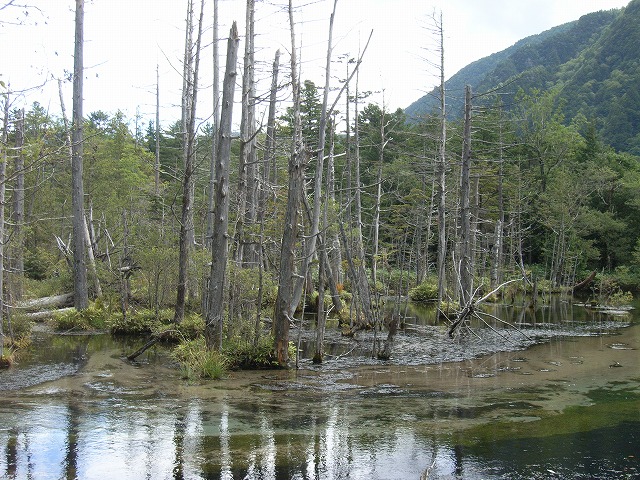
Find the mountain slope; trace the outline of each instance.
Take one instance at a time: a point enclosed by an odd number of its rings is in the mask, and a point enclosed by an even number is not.
[[[509,105],[515,94],[521,87],[527,93],[533,89],[544,90],[555,88],[559,91],[558,99],[568,121],[582,114],[588,119],[595,119],[599,134],[605,142],[620,150],[640,153],[640,42],[640,0],[632,0],[625,9],[596,12],[586,15],[577,20],[524,39],[503,51],[477,61],[462,69],[446,82],[449,120],[459,118],[463,110],[463,85],[470,84],[474,92],[486,92],[502,84],[510,84],[502,91],[504,103]],[[406,115],[415,121],[426,114],[436,111],[437,101],[434,92],[416,101],[405,110]]]
[[[588,118],[596,119],[596,125],[603,140],[617,149],[640,154],[640,48],[640,0],[633,0],[602,34],[591,48],[587,49],[574,59],[566,63],[558,73],[558,84],[562,85],[561,98],[566,102],[565,113],[569,119],[581,114]]]

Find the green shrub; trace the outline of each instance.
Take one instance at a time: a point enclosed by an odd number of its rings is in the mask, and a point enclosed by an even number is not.
[[[273,338],[270,336],[264,336],[258,342],[257,346],[254,346],[253,342],[242,339],[235,339],[225,344],[223,348],[225,355],[229,360],[229,364],[231,368],[248,369],[271,368],[277,366],[277,360],[274,355],[273,346]]]
[[[24,254],[24,262],[25,276],[32,279],[39,280],[43,280],[52,276],[54,273],[58,264],[58,258],[50,251],[41,247],[37,247],[33,250],[26,250]]]
[[[53,316],[53,326],[57,331],[80,330],[105,329],[108,325],[111,314],[107,309],[93,303],[86,309],[79,311],[75,309],[62,312],[56,312]]]
[[[610,295],[606,301],[605,304],[612,307],[619,307],[629,305],[633,302],[633,295],[630,291],[625,292],[621,290],[619,290]]]
[[[437,281],[429,280],[409,290],[409,297],[412,301],[417,302],[429,302],[436,301],[438,297],[438,286]]]
[[[205,327],[204,320],[200,314],[192,312],[188,312],[185,316],[182,322],[177,326],[173,321],[173,313],[169,320],[164,320],[154,332],[155,333],[160,333],[166,331],[170,331],[165,338],[169,341],[183,342],[196,339],[204,334]]]
[[[247,341],[243,339],[238,339],[227,342],[223,347],[223,352],[228,360],[229,368],[246,369],[263,369],[276,368],[279,366],[273,350],[274,341],[273,337],[269,335],[259,339],[257,346],[254,346],[253,342]],[[295,358],[296,350],[294,343],[289,341],[289,358]]]
[[[120,311],[111,315],[108,321],[108,324],[110,332],[115,335],[143,335],[151,333],[158,322],[155,316],[146,316],[146,308],[145,311],[141,312],[134,311],[129,313],[124,317]]]
[[[13,312],[9,318],[3,315],[3,323],[4,341],[12,341],[8,336],[13,335],[13,341],[12,345],[18,348],[26,347],[30,342],[33,323],[27,316],[21,313]]]
[[[182,342],[174,348],[171,355],[181,366],[185,378],[193,379],[196,378],[205,378],[217,380],[222,378],[226,375],[227,369],[227,360],[224,355],[216,351],[211,351],[206,348],[205,340],[202,336],[195,339]]]

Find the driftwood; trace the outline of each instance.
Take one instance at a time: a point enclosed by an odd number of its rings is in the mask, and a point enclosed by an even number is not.
[[[479,288],[473,293],[468,301],[454,316],[455,319],[447,331],[450,338],[454,338],[456,331],[469,320],[474,316],[482,321],[486,325],[493,330],[493,328],[482,318],[481,313],[477,309],[477,307],[505,286],[516,281],[521,281],[521,279],[515,279],[504,282],[493,290],[477,300],[474,300],[475,296],[479,289]],[[492,315],[487,315],[490,317],[521,332],[526,336],[523,332],[507,321],[500,319]]]
[[[592,271],[592,273],[585,279],[577,284],[573,286],[572,290],[575,292],[583,289],[589,285],[595,279],[596,275],[596,271]]]
[[[73,305],[74,294],[72,293],[58,295],[22,301],[18,303],[17,308],[26,310],[39,312],[48,309],[54,309]]]

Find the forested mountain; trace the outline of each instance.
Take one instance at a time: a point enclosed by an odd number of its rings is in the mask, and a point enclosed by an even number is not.
[[[507,49],[472,63],[451,77],[446,83],[447,93],[448,119],[461,118],[464,102],[462,90],[468,83],[477,94],[499,87],[506,108],[516,105],[518,92],[529,94],[534,91],[555,91],[555,103],[560,106],[566,124],[575,121],[594,121],[598,133],[604,142],[621,151],[640,153],[640,51],[637,47],[640,43],[640,0],[632,0],[625,9],[595,12],[585,15],[578,20],[553,28],[540,34],[525,38]],[[431,94],[423,97],[404,110],[410,119],[415,120],[437,107],[435,96]]]

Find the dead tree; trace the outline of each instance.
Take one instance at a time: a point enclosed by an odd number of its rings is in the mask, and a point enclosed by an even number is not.
[[[195,53],[191,53],[191,48],[185,48],[185,75],[183,87],[183,135],[183,151],[184,173],[182,181],[182,202],[179,241],[179,264],[177,288],[177,296],[174,317],[174,323],[181,323],[184,317],[187,292],[188,276],[188,270],[190,259],[190,254],[194,241],[193,204],[193,193],[194,183],[193,179],[196,136],[195,122],[198,87],[198,78],[203,20],[204,0],[201,0],[200,14]],[[193,1],[191,0],[188,7],[187,36],[186,45],[191,46],[190,19],[193,15]]]
[[[14,225],[12,237],[12,279],[10,287],[11,297],[11,301],[16,301],[21,299],[23,291],[24,257],[24,225],[25,203],[25,175],[24,154],[23,150],[24,144],[24,109],[20,109],[17,113],[15,124],[16,139],[15,142],[16,147],[15,164],[15,172],[16,180],[13,195],[13,223]]]
[[[322,190],[324,163],[324,156],[328,107],[328,96],[330,85],[330,71],[332,51],[332,41],[333,27],[337,0],[334,0],[333,6],[333,10],[330,17],[328,43],[326,55],[325,74],[325,81],[322,106],[318,126],[319,131],[318,136],[318,150],[316,153],[316,167],[314,177],[313,206],[311,220],[311,226],[309,236],[305,243],[302,272],[295,285],[294,294],[292,300],[292,309],[296,308],[300,300],[309,268],[316,251],[317,241],[320,229],[320,223],[322,196]]]
[[[160,192],[160,109],[159,76],[159,66],[156,65],[156,108],[155,143],[155,151],[154,174],[154,195],[159,198]]]
[[[489,317],[494,320],[520,331],[524,336],[528,338],[525,334],[511,323],[492,315],[481,312],[478,307],[487,300],[508,284],[525,280],[526,279],[514,279],[503,283],[482,297],[476,300],[474,299],[479,288],[470,294],[465,304],[461,306],[460,310],[454,314],[451,324],[448,330],[448,336],[453,339],[456,334],[464,326],[468,324],[472,318],[478,319],[491,329],[495,329],[486,321],[485,317]]]
[[[460,261],[458,273],[461,290],[460,295],[460,305],[463,306],[467,304],[470,298],[473,288],[473,268],[471,260],[472,255],[471,248],[472,244],[471,237],[470,186],[471,152],[471,88],[468,84],[465,89],[465,105],[462,161],[460,183],[460,200],[461,204],[460,215]]]
[[[75,21],[75,39],[73,89],[72,162],[72,193],[73,241],[74,305],[77,310],[85,310],[88,306],[87,273],[85,259],[85,227],[83,173],[83,43],[84,8],[84,0],[76,0]]]
[[[229,175],[229,170],[231,147],[231,131],[235,83],[237,75],[236,66],[239,38],[235,21],[230,31],[227,48],[226,69],[223,85],[221,116],[218,135],[218,145],[216,153],[214,192],[213,224],[211,240],[212,261],[208,295],[208,305],[206,317],[205,336],[208,349],[220,349],[222,344],[224,305],[223,301],[228,252]]]
[[[264,289],[263,275],[264,264],[265,217],[267,198],[267,190],[269,186],[275,183],[276,172],[275,159],[275,121],[278,81],[278,77],[280,50],[276,50],[272,72],[272,78],[265,144],[263,163],[263,174],[260,188],[258,190],[258,200],[257,221],[259,225],[259,239],[257,255],[259,284],[256,305],[256,313],[254,333],[254,346],[258,345],[261,332],[262,312],[262,308]]]
[[[235,237],[235,260],[239,266],[247,266],[255,263],[255,247],[245,236],[245,226],[255,222],[256,211],[255,198],[256,146],[255,123],[254,50],[255,0],[246,0],[246,27],[244,57],[244,68],[242,86],[242,112],[240,129],[241,139],[239,162],[237,195],[238,199],[238,213]]]
[[[5,305],[4,298],[4,273],[5,217],[5,202],[6,180],[6,171],[8,156],[8,135],[9,113],[9,93],[4,94],[4,109],[2,139],[2,158],[0,161],[0,361],[3,357],[4,349],[4,333],[3,329],[4,317],[4,309]]]
[[[274,351],[279,366],[284,367],[288,366],[289,327],[293,319],[294,312],[292,308],[296,278],[295,262],[296,258],[295,252],[299,226],[298,216],[304,187],[304,174],[308,159],[308,153],[303,141],[300,112],[300,87],[298,75],[292,0],[289,0],[288,7],[291,42],[291,81],[293,93],[293,106],[294,126],[292,147],[288,165],[288,190],[282,237],[279,270],[279,281],[274,310],[273,332],[274,336]]]
[[[437,259],[438,293],[437,304],[439,310],[445,294],[446,288],[446,259],[447,255],[446,218],[446,171],[447,167],[446,156],[446,144],[447,140],[446,121],[446,113],[444,63],[444,34],[442,22],[442,12],[439,21],[433,16],[434,27],[439,38],[439,49],[440,57],[439,68],[440,80],[438,92],[440,110],[439,114],[440,126],[437,163],[436,164],[438,219],[438,236]]]
[[[93,249],[93,245],[91,240],[87,223],[86,217],[83,212],[83,231],[86,248],[87,257],[94,282],[95,292],[97,297],[103,296],[97,271]],[[74,156],[72,143],[73,143],[68,127],[68,120],[66,116],[66,111],[62,93],[62,83],[60,79],[58,79],[58,85],[62,116],[66,137],[67,147],[69,151],[69,157],[73,163],[73,156]],[[72,269],[73,267],[73,263],[71,263]]]
[[[214,0],[213,5],[214,9],[213,24],[213,116],[212,135],[211,158],[209,177],[209,189],[207,223],[207,228],[205,244],[210,248],[214,220],[213,216],[214,202],[215,174],[215,165],[217,156],[218,134],[220,118],[220,93],[219,78],[218,15],[218,0]]]

